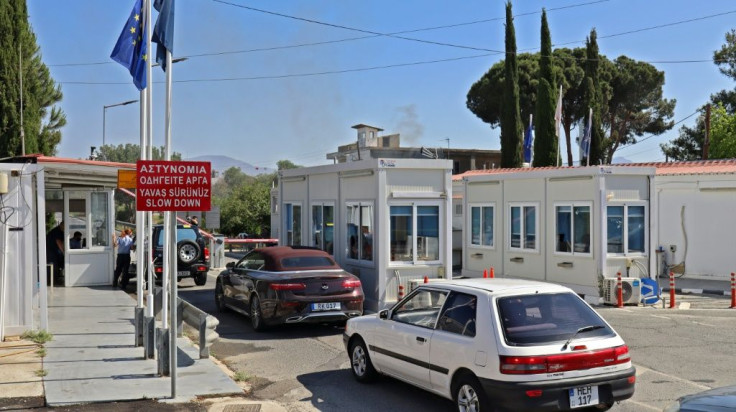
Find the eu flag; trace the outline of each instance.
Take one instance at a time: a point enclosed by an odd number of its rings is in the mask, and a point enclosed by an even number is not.
[[[167,51],[173,54],[174,38],[174,0],[154,0],[154,7],[159,13],[152,35],[152,42],[157,43],[156,61],[160,64],[163,70],[166,71],[166,53]]]
[[[533,139],[533,131],[531,121],[530,124],[526,130],[524,135],[523,146],[523,152],[524,162],[531,164],[532,160]]]
[[[146,74],[147,44],[144,23],[144,17],[142,11],[142,0],[136,0],[131,14],[124,27],[112,52],[110,57],[115,61],[126,67],[132,76],[135,86],[140,90],[146,89],[147,83]]]

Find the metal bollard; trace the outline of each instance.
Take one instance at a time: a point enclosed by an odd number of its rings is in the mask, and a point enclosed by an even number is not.
[[[731,304],[730,308],[736,308],[736,273],[732,272],[731,275]]]
[[[156,332],[155,323],[155,317],[144,316],[144,358],[149,359],[154,359],[155,355],[155,336]]]
[[[670,272],[670,281],[669,285],[670,291],[670,302],[669,307],[670,309],[675,308],[675,303],[676,305],[675,298],[675,279],[674,272]]]
[[[139,347],[143,345],[144,337],[144,307],[136,307],[134,312],[135,318],[135,335],[136,333],[135,342],[135,346]]]
[[[158,374],[161,376],[169,376],[171,371],[170,366],[170,358],[169,337],[170,329],[157,328],[158,358],[157,356]]]
[[[623,290],[621,272],[617,272],[617,307],[622,309],[623,305]]]

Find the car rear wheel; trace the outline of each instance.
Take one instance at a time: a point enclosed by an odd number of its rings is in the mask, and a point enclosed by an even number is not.
[[[260,302],[257,296],[254,295],[251,299],[250,304],[250,316],[251,324],[254,330],[259,332],[264,330],[265,326],[263,322],[261,309],[260,306]]]
[[[203,286],[206,284],[207,280],[207,273],[200,273],[196,275],[195,274],[194,279],[195,285],[199,286]]]
[[[371,362],[365,343],[362,339],[358,338],[351,344],[350,349],[351,370],[356,380],[362,383],[366,383],[375,380],[377,373]]]
[[[178,242],[177,251],[178,258],[180,263],[186,265],[190,265],[196,261],[199,257],[201,249],[197,243],[191,240],[186,239]]]
[[[224,293],[222,283],[218,281],[216,284],[215,291],[215,302],[217,307],[220,312],[225,312],[227,311],[227,307],[225,304],[224,297]]]
[[[478,380],[473,375],[469,374],[461,375],[453,387],[453,398],[457,407],[459,412],[484,412],[490,410],[490,404]]]

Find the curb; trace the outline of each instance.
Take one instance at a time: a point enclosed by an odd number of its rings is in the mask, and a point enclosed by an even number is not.
[[[675,293],[685,295],[706,295],[727,296],[731,296],[731,292],[726,290],[714,289],[705,289],[683,288],[675,288]],[[662,292],[670,292],[670,288],[662,288]]]

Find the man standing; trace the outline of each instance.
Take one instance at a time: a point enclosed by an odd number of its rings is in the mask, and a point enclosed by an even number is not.
[[[55,282],[60,282],[61,274],[64,267],[64,243],[65,239],[64,234],[64,222],[62,221],[54,228],[49,231],[46,236],[46,251],[47,263],[53,264],[53,274]]]
[[[130,253],[133,242],[131,235],[132,231],[126,228],[122,231],[120,236],[116,238],[113,235],[113,245],[118,248],[116,264],[113,281],[113,288],[118,287],[118,279],[120,276],[120,288],[125,290],[128,282],[129,274],[128,275],[131,260]]]

